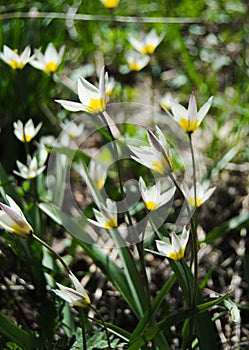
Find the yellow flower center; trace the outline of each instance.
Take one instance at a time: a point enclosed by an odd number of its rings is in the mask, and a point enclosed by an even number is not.
[[[32,140],[33,136],[28,134],[23,135],[25,134],[23,134],[21,140],[23,142],[27,142],[28,143]]]
[[[152,210],[156,210],[158,207],[154,201],[147,201],[149,202],[145,202],[145,205],[147,209],[151,211]]]
[[[195,207],[195,198],[193,197],[189,198],[188,197],[188,202],[190,206]],[[202,200],[200,198],[196,198],[196,207],[200,207],[202,204]]]
[[[170,170],[172,170],[172,161],[170,156],[168,154],[166,160],[163,156],[161,160],[154,161],[152,162],[152,166],[153,170],[154,170],[160,173],[160,174],[164,174],[168,172]]]
[[[103,5],[107,8],[114,8],[118,6],[119,2],[119,0],[105,0],[101,2],[104,4]]]
[[[17,224],[15,224],[10,227],[13,233],[14,233],[24,238],[27,238],[30,234],[32,232],[32,228],[29,226],[25,225],[25,227],[23,227]]]
[[[177,261],[181,260],[184,256],[185,249],[183,248],[182,248],[177,252],[173,251],[168,254],[168,257],[176,261]]]
[[[149,54],[149,55],[153,54],[153,53],[155,50],[156,46],[151,44],[145,46],[140,50],[142,54]]]
[[[108,229],[110,229],[114,228],[118,226],[117,223],[117,219],[115,218],[112,219],[104,223],[104,227]]]
[[[12,69],[17,70],[17,69],[21,69],[23,68],[25,64],[22,62],[18,62],[15,60],[11,60],[9,61],[9,65],[10,65]]]
[[[179,123],[179,124],[183,129],[186,133],[191,133],[193,132],[199,127],[200,123],[197,119],[197,121],[191,120],[185,119],[187,118],[182,118]]]
[[[103,188],[105,181],[102,179],[98,179],[97,181],[97,185],[96,183],[98,189],[101,190]]]
[[[73,302],[73,305],[77,307],[85,307],[91,303],[91,301],[88,295],[86,294],[85,293],[84,297],[78,300]]]
[[[160,104],[162,105],[162,107],[168,110],[170,110],[170,108],[169,104],[168,104],[164,102]]]
[[[134,62],[130,62],[128,63],[130,68],[130,69],[136,71],[140,71],[143,67],[140,65]]]
[[[104,97],[100,99],[92,99],[91,97],[88,107],[85,108],[85,111],[90,113],[93,114],[98,114],[99,112],[103,112],[105,110],[106,106]]]
[[[47,63],[44,70],[46,71],[44,72],[51,73],[52,73],[56,71],[58,66],[58,64],[54,63],[56,62],[50,61],[51,62]]]

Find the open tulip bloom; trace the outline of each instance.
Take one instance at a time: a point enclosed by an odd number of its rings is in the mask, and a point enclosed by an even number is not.
[[[104,6],[105,7],[111,9],[113,9],[117,7],[119,3],[119,0],[100,0],[101,2]]]
[[[59,289],[53,289],[53,292],[61,298],[72,305],[73,306],[81,307],[85,307],[91,303],[90,299],[87,293],[80,282],[79,281],[72,272],[69,275],[69,277],[74,286],[75,289],[67,287],[64,286],[59,283],[55,283]]]
[[[210,198],[214,191],[215,191],[216,187],[211,188],[205,191],[202,185],[198,182],[197,181],[196,188],[196,200],[195,198],[194,187],[193,185],[190,189],[186,188],[183,189],[183,193],[184,193],[189,205],[193,207],[199,207]]]
[[[189,230],[187,230],[184,226],[182,233],[178,235],[177,234],[173,232],[171,235],[171,241],[167,238],[166,237],[164,241],[160,240],[156,240],[156,245],[159,252],[161,254],[173,260],[177,261],[181,260],[184,256],[185,252],[185,250],[189,237]]]
[[[19,120],[13,124],[14,126],[14,133],[15,135],[20,141],[29,143],[36,135],[39,131],[42,125],[42,122],[40,122],[35,128],[33,121],[30,119],[24,126],[22,122],[22,121]]]
[[[35,58],[33,58],[30,62],[30,63],[33,67],[43,71],[47,73],[54,73],[57,69],[60,64],[61,63],[65,48],[64,44],[57,53],[57,51],[52,43],[49,43],[46,49],[44,54],[41,53],[40,50],[35,49]]]
[[[63,106],[66,109],[73,112],[83,111],[94,115],[105,111],[106,107],[106,100],[105,85],[107,78],[105,74],[104,66],[100,74],[99,85],[99,89],[82,77],[78,77],[78,96],[81,103],[71,101],[63,100],[57,100],[55,101]]]
[[[19,170],[20,171],[13,171],[15,174],[23,178],[24,179],[32,179],[36,177],[42,173],[45,169],[46,167],[44,164],[46,160],[46,158],[42,160],[38,160],[36,156],[32,158],[28,155],[27,160],[27,166],[17,160],[16,163]]]
[[[172,170],[172,162],[168,144],[160,128],[156,126],[157,138],[150,129],[147,130],[147,134],[150,146],[142,146],[138,147],[128,146],[135,155],[134,157],[132,154],[131,158],[149,168],[156,171],[161,174],[169,174]]]
[[[0,227],[5,230],[20,236],[24,238],[26,238],[32,234],[33,230],[33,229],[26,219],[21,209],[20,208],[14,201],[10,196],[6,195],[6,199],[7,199],[9,205],[3,204],[5,203],[0,203],[0,209],[1,207],[0,216]]]
[[[106,201],[106,205],[105,205],[101,203],[100,206],[100,211],[95,209],[93,209],[97,221],[92,220],[88,218],[88,221],[97,226],[102,228],[111,229],[118,227],[117,212],[117,208],[116,203],[108,198]]]
[[[32,59],[31,54],[31,50],[29,46],[27,46],[21,54],[18,54],[16,50],[13,50],[8,47],[9,46],[4,45],[3,49],[3,53],[0,53],[0,58],[6,63],[13,69],[15,70],[19,70],[23,69],[26,64]]]
[[[134,51],[129,51],[126,57],[130,70],[136,71],[140,71],[142,69],[148,64],[150,60],[150,56],[148,55],[143,55],[139,53]]]
[[[135,49],[144,55],[149,55],[153,54],[155,50],[160,43],[163,39],[166,33],[162,33],[159,37],[154,29],[153,29],[146,35],[142,35],[144,36],[139,40],[130,35],[129,40],[134,49]]]
[[[186,133],[191,134],[197,129],[208,112],[210,108],[212,103],[213,97],[210,97],[208,101],[200,108],[199,113],[197,110],[197,106],[195,97],[193,93],[192,93],[189,100],[188,109],[187,109],[174,100],[172,98],[170,106],[173,114],[173,116]]]
[[[156,185],[153,186],[149,189],[147,189],[144,180],[140,176],[139,182],[139,186],[142,197],[145,205],[147,209],[151,211],[157,209],[170,201],[174,195],[176,187],[173,187],[164,193],[161,194],[161,185],[160,181],[157,181]]]

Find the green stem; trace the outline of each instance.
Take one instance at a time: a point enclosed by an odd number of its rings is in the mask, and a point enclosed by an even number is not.
[[[108,349],[111,350],[111,344],[108,331],[104,320],[100,313],[98,311],[94,306],[90,305],[89,307],[95,312],[102,323],[107,337]]]
[[[59,254],[54,251],[47,243],[40,238],[34,234],[32,234],[32,238],[33,238],[49,250],[61,263],[66,270],[69,275],[71,272],[70,270]]]
[[[100,112],[99,115],[107,129],[109,134],[110,134],[112,141],[112,145],[114,154],[114,158],[117,162],[117,167],[119,183],[120,191],[122,199],[124,199],[125,195],[123,187],[121,172],[121,166],[118,153],[118,149],[116,144],[116,140],[114,136],[106,118],[103,112]]]
[[[195,212],[193,224],[192,240],[194,265],[194,284],[193,303],[193,307],[195,308],[197,304],[197,296],[198,276],[198,266],[197,237],[197,219],[196,212]],[[189,144],[191,153],[192,161],[193,172],[194,190],[194,196],[195,210],[197,207],[197,203],[196,182],[196,170],[194,153],[192,141],[191,136],[191,134],[189,134]]]
[[[85,318],[84,312],[83,308],[79,308],[79,312],[81,327],[82,333],[83,349],[83,350],[87,350],[86,335],[84,318]]]

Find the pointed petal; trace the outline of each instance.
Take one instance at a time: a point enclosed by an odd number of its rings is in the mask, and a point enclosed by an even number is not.
[[[178,102],[173,99],[171,99],[171,107],[170,105],[173,114],[177,122],[181,122],[179,121],[184,118],[184,119],[188,119],[188,112],[185,107],[184,107],[178,103]]]
[[[198,113],[198,120],[201,122],[208,112],[212,104],[213,100],[213,96],[211,97],[210,97],[208,101],[201,107]]]
[[[64,100],[56,100],[54,101],[62,105],[62,107],[70,111],[75,112],[79,111],[83,111],[85,110],[84,106],[80,103]]]

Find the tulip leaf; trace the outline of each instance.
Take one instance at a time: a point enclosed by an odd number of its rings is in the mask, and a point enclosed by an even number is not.
[[[39,348],[34,344],[38,345],[38,341],[33,336],[22,329],[8,320],[5,316],[0,313],[0,333],[1,333],[5,336],[11,341],[22,348],[24,350],[32,350],[35,348]]]

